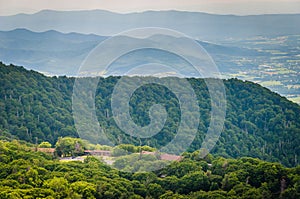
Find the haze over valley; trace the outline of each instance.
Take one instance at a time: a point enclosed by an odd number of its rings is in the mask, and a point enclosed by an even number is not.
[[[36,70],[48,75],[61,75],[76,76],[80,66],[90,51],[101,42],[117,33],[128,29],[146,27],[160,27],[173,29],[182,32],[195,40],[206,49],[215,62],[224,78],[230,78],[234,77],[259,83],[284,96],[295,102],[299,103],[300,97],[299,71],[300,55],[299,43],[300,39],[300,15],[296,14],[255,15],[251,16],[218,15],[195,12],[173,11],[149,11],[138,13],[121,14],[102,10],[82,11],[59,11],[45,10],[34,14],[22,14],[0,17],[0,60],[8,64],[12,63]],[[137,60],[146,56],[142,52],[139,56],[126,58],[120,62],[114,63],[125,69],[131,65],[134,58],[136,62],[147,63],[143,60]],[[170,58],[170,65],[176,63]],[[148,63],[156,58],[148,60]]]

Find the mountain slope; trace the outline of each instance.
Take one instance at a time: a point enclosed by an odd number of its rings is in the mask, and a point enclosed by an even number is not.
[[[291,102],[280,96],[254,83],[232,79],[224,81],[227,97],[227,113],[224,130],[216,146],[211,152],[226,157],[252,156],[271,161],[278,161],[287,166],[299,165],[300,147],[300,106]],[[74,78],[60,77],[48,77],[33,71],[28,71],[21,67],[11,66],[0,64],[0,127],[2,135],[8,137],[12,135],[24,140],[35,142],[36,137],[40,140],[47,140],[54,144],[59,136],[78,136],[73,122],[71,100]],[[139,125],[143,126],[150,123],[148,111],[152,103],[160,103],[165,106],[169,116],[162,131],[153,137],[141,140],[144,143],[158,148],[167,144],[175,136],[180,116],[180,108],[174,95],[166,88],[156,85],[148,85],[138,89],[132,97],[130,103],[132,107],[131,112],[134,121]],[[114,143],[127,143],[140,144],[139,140],[125,134],[117,127],[112,116],[110,105],[110,99],[114,86],[119,78],[115,77],[100,78],[95,103],[97,110],[97,116],[101,126],[106,128],[106,132]],[[199,107],[201,115],[198,133],[189,150],[193,151],[199,149],[208,127],[210,114],[210,104],[209,95],[203,79],[188,79],[194,89],[199,101]]]
[[[92,33],[100,35],[112,35],[132,28],[151,27],[161,27],[173,29],[179,31],[196,38],[208,40],[212,40],[228,38],[241,38],[257,36],[271,36],[291,34],[300,34],[300,15],[294,14],[270,15],[237,16],[231,15],[217,15],[195,12],[173,11],[149,11],[138,13],[120,14],[102,10],[80,11],[60,11],[44,10],[34,14],[20,14],[12,16],[4,16],[0,17],[0,30],[12,30],[18,28],[26,28],[33,31],[46,31],[51,29],[62,32],[75,32],[88,34]]]
[[[6,63],[11,64],[22,65],[29,69],[39,71],[45,74],[60,75],[77,75],[77,72],[81,64],[90,51],[98,45],[102,41],[108,38],[108,37],[94,35],[86,35],[75,33],[64,34],[56,31],[34,32],[24,29],[17,29],[10,31],[0,31],[0,60]],[[200,41],[198,41],[208,52],[215,60],[221,71],[234,71],[236,67],[236,63],[233,63],[234,57],[244,57],[265,56],[267,53],[262,53],[255,50],[239,47],[224,46]],[[115,64],[120,67],[124,65],[124,68],[139,62],[145,62],[145,59],[148,55],[152,58],[147,61],[156,63],[162,56],[161,54],[147,55],[145,51],[143,51],[136,56],[123,59]],[[168,57],[168,64],[177,64],[173,57]],[[170,42],[172,39],[174,44],[181,42],[179,38],[175,40],[173,38],[169,38]],[[137,41],[128,38],[127,45]],[[165,38],[162,35],[161,38],[156,37],[157,41]]]
[[[76,73],[81,63],[90,51],[101,41],[105,39],[104,37],[93,35],[85,35],[74,33],[64,34],[54,31],[48,31],[40,33],[30,31],[23,29],[19,29],[7,32],[3,31],[0,31],[0,56],[1,60],[7,63],[11,63],[23,65],[30,69],[37,70],[47,74],[63,75],[61,74],[69,75]]]

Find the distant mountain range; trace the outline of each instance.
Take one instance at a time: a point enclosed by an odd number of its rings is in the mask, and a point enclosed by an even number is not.
[[[86,34],[94,33],[93,34],[109,36],[132,28],[151,27],[160,27],[173,29],[184,33],[199,40],[222,40],[232,38],[236,39],[259,36],[276,36],[283,35],[300,34],[300,14],[283,14],[261,15],[242,16],[228,15],[219,15],[196,12],[174,11],[149,11],[138,13],[120,14],[102,10],[78,11],[62,11],[44,10],[34,14],[19,14],[11,16],[0,16],[0,30],[12,30],[18,28],[25,28],[30,30],[39,32],[43,31],[54,30],[66,33],[74,32]]]
[[[259,83],[283,95],[294,99],[298,103],[300,98],[299,91],[299,56],[300,14],[281,14],[244,16],[226,15],[218,15],[196,12],[174,11],[149,11],[138,13],[121,14],[100,10],[78,11],[60,11],[44,10],[34,14],[19,14],[11,16],[0,16],[0,61],[9,64],[21,65],[28,69],[32,69],[50,75],[62,75],[75,76],[81,64],[91,50],[95,48],[99,43],[119,32],[134,28],[151,27],[159,27],[172,29],[183,33],[191,37],[204,47],[213,59],[225,78],[234,77]],[[158,54],[154,51],[142,52],[128,55],[115,62],[116,70],[121,74],[134,64],[145,64],[154,62],[158,59],[162,60],[173,66],[184,64],[173,57],[165,54]],[[125,45],[132,45],[132,40],[128,40]],[[173,42],[178,44],[183,41],[178,39]]]
[[[78,70],[81,63],[89,51],[93,49],[97,44],[105,38],[100,36],[92,35],[84,35],[75,33],[63,34],[56,31],[48,31],[40,33],[33,32],[23,29],[19,29],[6,32],[4,31],[0,31],[0,59],[6,63],[13,63],[22,65],[29,69],[37,70],[46,74],[59,75],[71,75]]]
[[[0,31],[0,60],[7,64],[11,63],[21,65],[27,68],[39,71],[45,74],[56,75],[76,75],[79,68],[84,59],[92,49],[96,47],[101,42],[109,37],[100,36],[91,34],[87,35],[75,33],[64,34],[53,30],[44,32],[34,32],[24,29],[17,29],[10,31]],[[240,47],[224,46],[211,43],[198,41],[215,60],[221,71],[234,70],[235,64],[229,61],[229,58],[233,56],[243,56],[247,57],[252,56],[261,56],[266,54],[255,50]],[[153,51],[143,51],[137,53],[134,55],[130,55],[116,62],[115,65],[121,73],[133,64],[141,64],[157,62],[157,59],[163,59],[171,65],[182,64],[182,62],[167,54],[158,54]],[[143,40],[150,42],[154,41],[158,42],[166,37],[162,36],[160,37],[147,38]],[[123,45],[131,45],[137,41],[135,38],[128,38]],[[184,42],[181,38],[172,39],[175,41],[170,43],[177,43]],[[227,62],[223,59],[227,57]]]

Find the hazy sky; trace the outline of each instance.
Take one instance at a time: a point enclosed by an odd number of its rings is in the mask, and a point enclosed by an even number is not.
[[[0,15],[11,15],[19,13],[33,13],[44,9],[61,10],[80,10],[101,9],[124,13],[133,12],[140,12],[146,10],[183,10],[205,12],[223,14],[235,14],[239,15],[258,14],[283,13],[300,13],[300,0],[0,0]]]

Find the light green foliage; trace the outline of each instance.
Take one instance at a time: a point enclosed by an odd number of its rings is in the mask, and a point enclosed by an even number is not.
[[[51,143],[47,142],[43,142],[39,144],[38,147],[41,148],[51,148],[52,147]]]
[[[64,198],[66,197],[68,192],[69,192],[69,184],[67,180],[63,178],[59,178],[55,177],[52,179],[50,179],[45,181],[43,186],[52,190],[55,192],[57,198]]]
[[[82,140],[78,138],[65,137],[63,138],[59,138],[55,146],[55,149],[58,156],[65,156],[63,157],[70,156],[75,156],[82,155],[84,152],[84,145]]]
[[[87,157],[84,162],[61,162],[57,160],[52,160],[50,156],[42,153],[29,150],[31,146],[27,146],[17,141],[8,142],[4,141],[0,141],[0,150],[2,156],[11,157],[5,162],[0,162],[0,198],[7,199],[16,198],[46,198],[51,199],[62,198],[75,199],[88,198],[90,199],[99,198],[189,198],[193,199],[200,198],[267,198],[299,198],[300,194],[300,167],[288,168],[284,167],[280,164],[267,162],[257,159],[251,158],[229,159],[215,157],[210,155],[208,160],[213,163],[204,170],[202,165],[209,164],[203,159],[197,161],[187,157],[179,162],[174,162],[162,169],[152,172],[146,172],[128,173],[113,169],[109,167],[94,157]],[[138,166],[133,163],[131,169],[139,169],[143,166],[151,167],[151,162],[153,163],[160,160],[151,160],[156,156],[146,156],[144,164]],[[133,154],[119,158],[119,164],[126,160],[129,165],[133,158],[138,158],[140,154]],[[185,155],[193,157],[190,153]]]
[[[143,151],[154,152],[156,149],[146,145],[141,146],[137,146],[130,144],[122,144],[113,148],[112,152],[112,156],[118,157],[119,156],[128,155],[134,153],[139,153]]]

